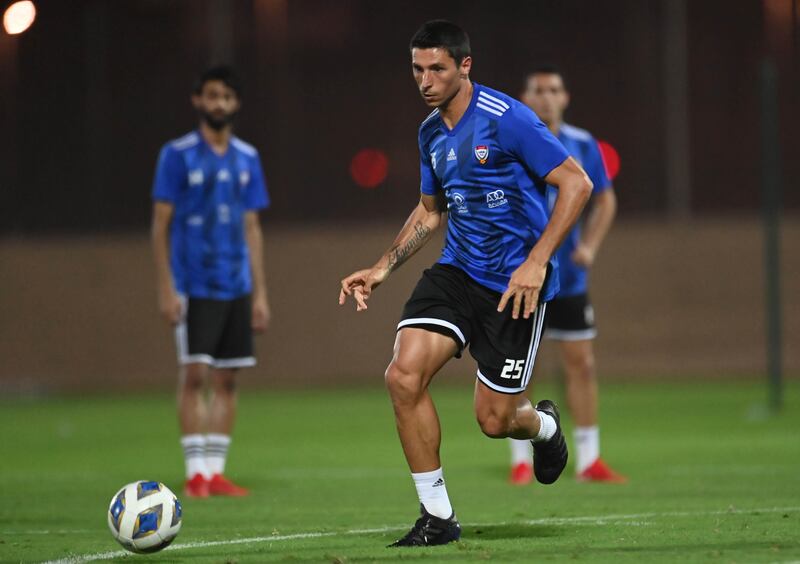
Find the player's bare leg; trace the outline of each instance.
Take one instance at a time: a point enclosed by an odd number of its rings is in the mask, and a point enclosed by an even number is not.
[[[178,392],[177,397],[180,427],[182,435],[189,435],[205,433],[208,415],[205,394],[206,379],[208,371],[208,366],[200,363],[191,363],[183,366],[179,373]]]
[[[208,470],[206,464],[206,438],[205,433],[208,416],[205,394],[205,388],[208,366],[200,363],[191,363],[183,366],[179,372],[177,402],[179,419],[181,431],[181,444],[184,451],[186,470],[185,494],[190,497],[208,497]]]
[[[208,431],[206,438],[206,464],[210,475],[209,484],[209,491],[211,495],[243,496],[249,494],[248,490],[236,485],[224,477],[225,465],[236,415],[237,405],[236,375],[238,370],[234,368],[216,368],[212,371],[211,380],[211,392]]]
[[[612,482],[625,482],[626,478],[611,470],[600,457],[599,446],[598,407],[598,388],[592,340],[579,340],[575,341],[559,341],[559,348],[564,369],[567,400],[572,417],[575,423],[574,437],[576,448],[576,474],[581,480]]]
[[[524,394],[502,394],[491,389],[480,381],[476,381],[475,396],[475,414],[482,431],[491,438],[503,438],[528,439],[533,443],[534,474],[539,482],[549,484],[557,480],[566,465],[567,459],[567,448],[560,426],[560,418],[557,406],[549,400],[543,400],[533,406]]]
[[[441,436],[439,419],[427,387],[436,373],[458,350],[456,343],[448,336],[418,328],[406,327],[397,332],[393,358],[385,374],[386,383],[394,409],[398,433],[417,490],[422,515],[408,533],[390,546],[396,547],[441,544],[458,540],[461,530],[449,500],[439,455]]]
[[[404,328],[397,332],[393,358],[385,374],[386,383],[393,405],[398,433],[411,473],[428,472],[440,468],[439,450],[441,437],[438,415],[428,390],[428,386],[434,375],[450,359],[457,353],[457,346],[451,337],[418,328]]]

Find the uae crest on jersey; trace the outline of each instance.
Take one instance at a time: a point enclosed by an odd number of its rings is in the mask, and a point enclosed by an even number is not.
[[[489,150],[488,146],[484,145],[479,145],[474,148],[474,153],[480,164],[485,164],[488,159]]]

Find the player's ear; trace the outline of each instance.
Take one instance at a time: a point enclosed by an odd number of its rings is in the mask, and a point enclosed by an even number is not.
[[[469,78],[469,74],[471,67],[472,60],[471,56],[467,56],[463,58],[458,70],[459,70],[459,74],[462,79],[466,79]]]
[[[198,110],[201,109],[201,98],[199,94],[193,93],[190,97],[191,102],[193,107]]]
[[[570,96],[569,92],[565,90],[564,93],[564,105],[563,110],[567,109],[570,103]]]

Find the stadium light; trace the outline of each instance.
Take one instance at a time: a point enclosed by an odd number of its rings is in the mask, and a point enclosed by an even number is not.
[[[31,0],[22,0],[14,3],[7,8],[3,16],[3,26],[7,34],[12,35],[20,34],[27,30],[34,22],[36,15],[36,8],[34,4]]]

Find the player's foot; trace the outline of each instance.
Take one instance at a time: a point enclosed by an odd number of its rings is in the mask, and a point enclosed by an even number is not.
[[[557,405],[549,400],[542,400],[536,404],[535,409],[549,414],[556,421],[556,433],[548,440],[533,443],[533,449],[534,473],[537,480],[543,484],[551,484],[556,481],[561,474],[567,463],[568,457],[568,451],[565,439],[560,424],[560,417]]]
[[[184,488],[184,496],[192,498],[205,498],[209,497],[209,482],[202,474],[196,473],[192,478],[186,480]]]
[[[420,505],[421,515],[412,528],[406,535],[387,547],[431,546],[446,544],[460,539],[461,528],[454,514],[448,519],[443,519],[432,515],[427,512],[422,504]]]
[[[220,474],[214,474],[208,483],[208,488],[210,495],[241,497],[249,495],[249,490],[246,489],[235,484]]]
[[[579,481],[587,481],[613,483],[626,483],[628,478],[611,469],[602,459],[598,458],[588,467],[575,477]]]
[[[512,467],[509,479],[510,483],[516,485],[526,485],[532,482],[534,473],[533,466],[531,463],[525,462],[520,462]]]

